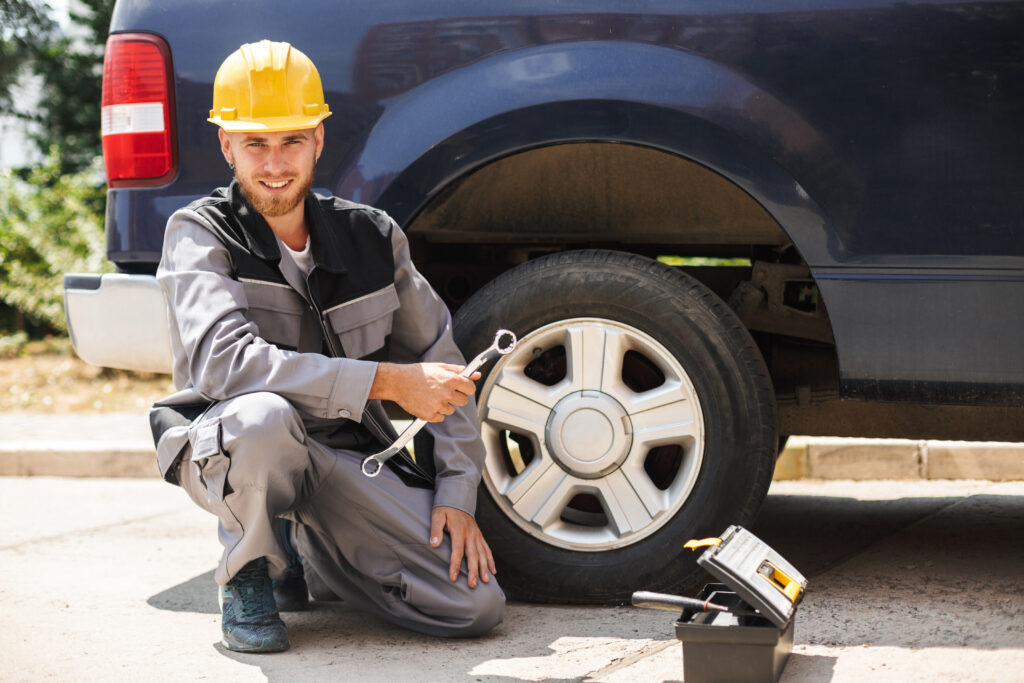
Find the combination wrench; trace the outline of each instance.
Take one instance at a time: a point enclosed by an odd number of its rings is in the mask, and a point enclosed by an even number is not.
[[[399,453],[426,424],[427,420],[417,419],[402,432],[390,447],[378,453],[367,456],[362,462],[361,469],[364,475],[370,477],[376,477],[383,468],[383,464],[392,457]],[[490,347],[485,349],[469,362],[459,375],[468,378],[485,363],[493,359],[511,352],[517,344],[516,336],[509,330],[499,328]]]

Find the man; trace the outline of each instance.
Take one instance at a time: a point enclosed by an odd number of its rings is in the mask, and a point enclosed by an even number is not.
[[[210,122],[219,126],[220,148],[236,180],[170,217],[157,277],[168,301],[176,386],[183,391],[156,405],[152,416],[162,474],[181,485],[196,503],[218,516],[223,555],[215,573],[221,596],[223,645],[238,652],[270,652],[288,649],[287,632],[277,610],[305,607],[308,586],[315,597],[335,597],[410,629],[439,636],[478,635],[502,621],[505,598],[494,579],[494,559],[473,517],[483,455],[472,395],[476,385],[458,374],[465,362],[453,342],[449,311],[411,264],[406,236],[383,211],[311,193],[315,164],[325,144],[323,120],[330,115],[316,68],[306,56],[286,43],[262,42],[244,45],[224,61],[216,76]],[[434,458],[399,456],[376,479],[365,478],[358,469],[365,455],[385,448],[395,436],[379,401],[391,399],[412,415],[430,422]]]

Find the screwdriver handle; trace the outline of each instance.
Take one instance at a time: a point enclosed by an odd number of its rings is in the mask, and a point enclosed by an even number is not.
[[[676,611],[683,609],[700,612],[715,611],[728,612],[729,608],[707,601],[675,595],[644,591],[637,591],[632,594],[631,600],[633,605],[642,608],[670,611]]]

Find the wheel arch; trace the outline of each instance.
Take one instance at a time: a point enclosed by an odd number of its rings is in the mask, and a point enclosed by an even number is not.
[[[444,205],[458,199],[462,189],[478,192],[480,182],[493,182],[494,177],[512,175],[537,182],[538,176],[515,171],[536,168],[535,164],[521,162],[559,153],[559,148],[618,148],[617,160],[625,161],[621,168],[641,168],[634,162],[642,157],[688,178],[737,190],[730,197],[745,204],[748,217],[762,210],[776,226],[776,232],[762,220],[752,221],[751,238],[768,244],[790,242],[810,266],[833,263],[840,244],[825,212],[792,175],[756,146],[711,122],[677,110],[643,103],[606,100],[577,100],[548,103],[506,113],[476,124],[435,145],[393,179],[377,202],[410,230],[442,230],[431,219]],[[609,194],[624,189],[606,167],[594,167]],[[709,241],[710,235],[687,235],[681,225],[676,242]],[[560,175],[558,185],[575,181],[576,175]],[[524,129],[536,131],[528,140],[522,138]],[[623,149],[633,150],[632,160],[625,160]],[[738,235],[726,235],[726,243],[737,242]],[[527,193],[534,189],[528,184],[519,188]],[[626,182],[639,180],[636,176],[627,176]]]
[[[535,149],[571,143],[622,143],[659,151],[700,166],[729,181],[764,208],[812,267],[833,262],[842,244],[821,206],[801,183],[801,179],[829,188],[829,196],[855,193],[848,174],[835,170],[824,184],[813,174],[840,164],[824,136],[799,113],[737,71],[691,53],[639,43],[592,41],[531,47],[498,54],[430,80],[390,100],[355,157],[331,182],[337,194],[385,208],[401,225],[411,228],[420,215],[446,193],[495,162]]]

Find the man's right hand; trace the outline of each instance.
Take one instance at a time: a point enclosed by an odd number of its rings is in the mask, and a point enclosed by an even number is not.
[[[459,374],[464,367],[445,363],[425,363],[407,364],[379,363],[368,398],[394,401],[407,412],[417,418],[430,422],[440,422],[453,413],[456,407],[465,405],[476,388],[474,381],[480,378],[481,373],[477,372],[470,378],[464,378]]]

